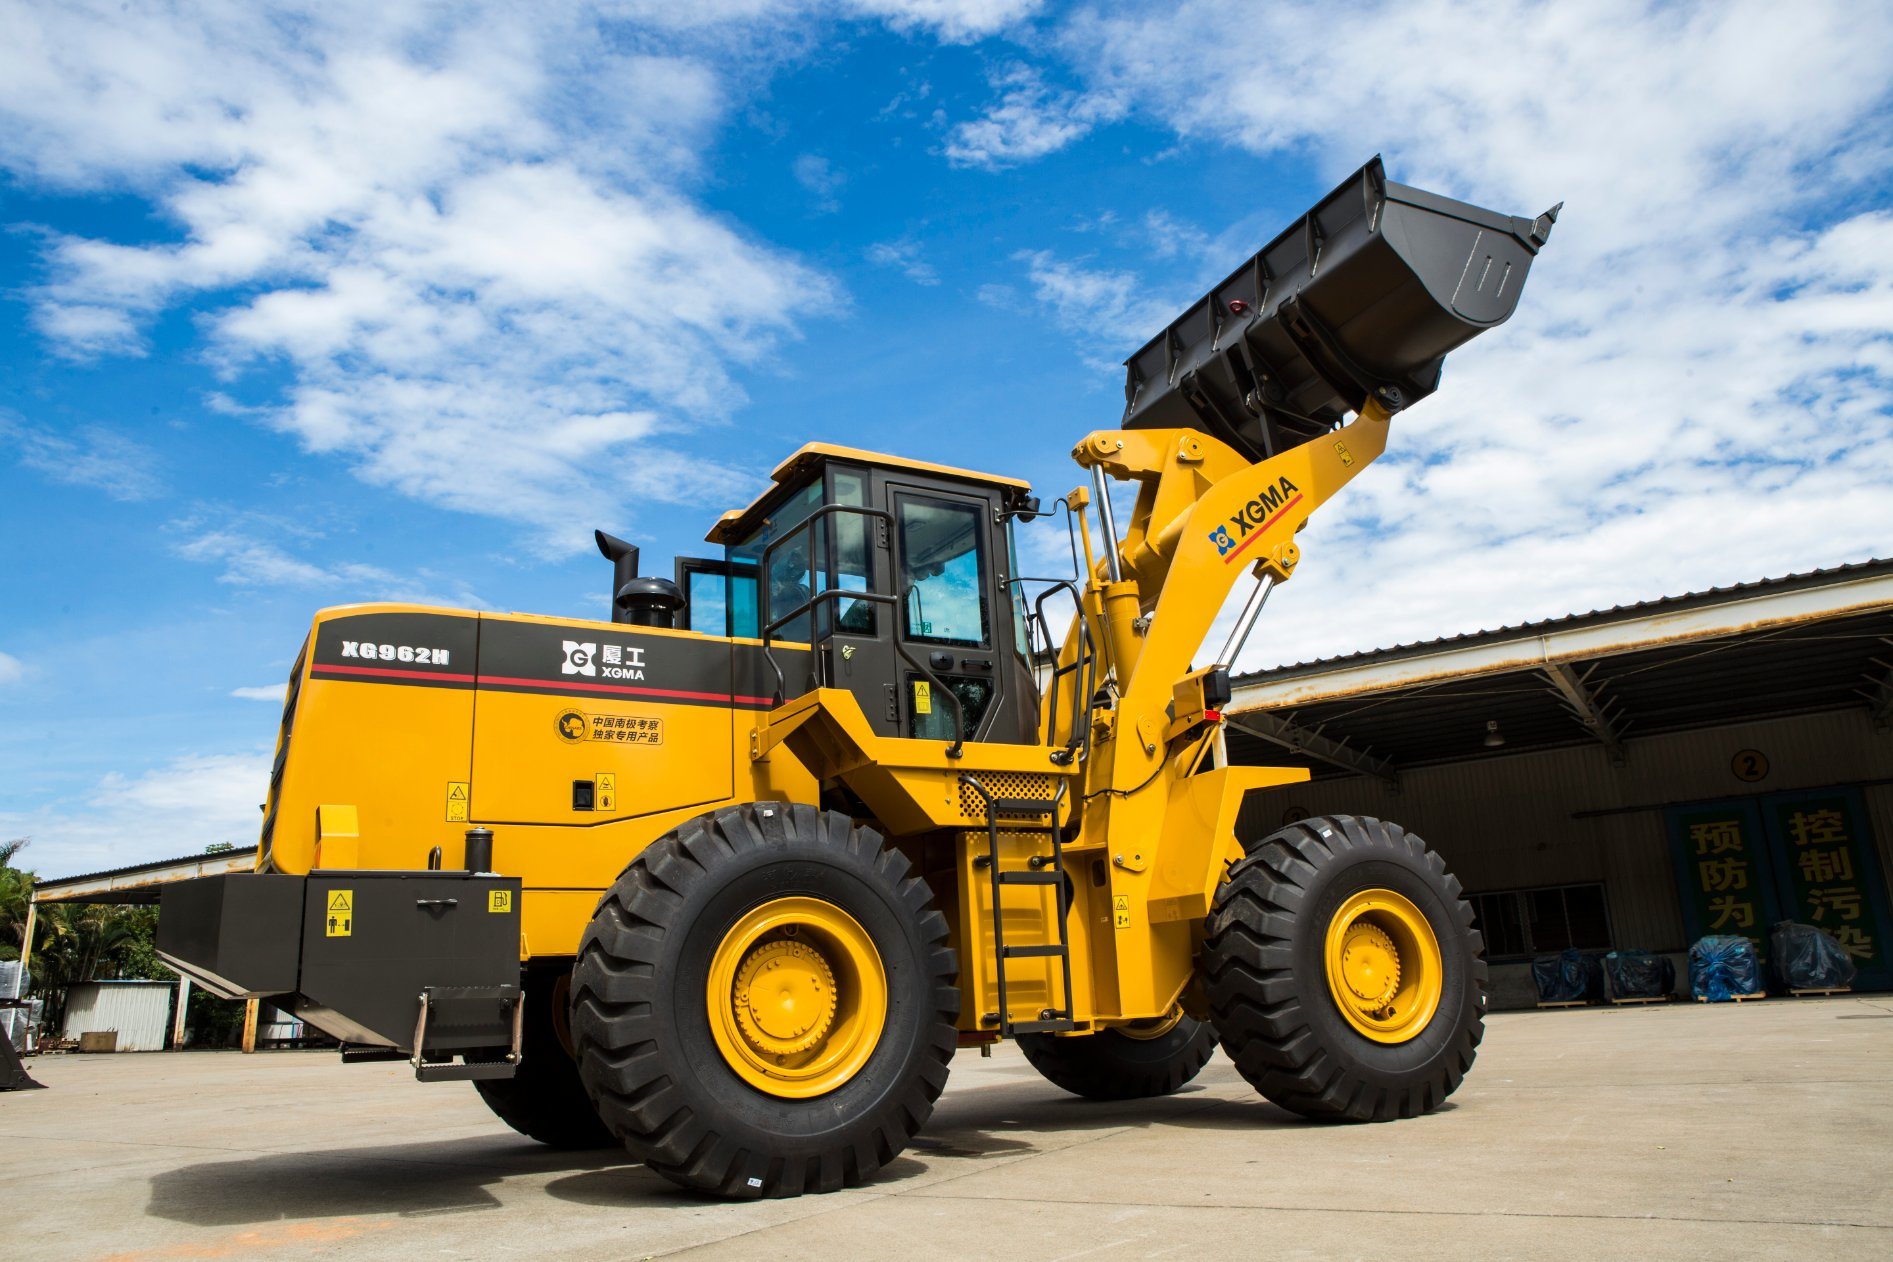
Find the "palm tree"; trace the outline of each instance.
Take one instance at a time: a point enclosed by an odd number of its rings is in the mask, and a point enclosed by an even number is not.
[[[25,837],[0,842],[0,944],[10,944],[17,949],[24,946],[25,926],[33,883],[33,874],[16,868],[13,861],[29,842]]]

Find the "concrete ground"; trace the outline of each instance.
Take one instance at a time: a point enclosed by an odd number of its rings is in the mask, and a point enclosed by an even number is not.
[[[30,1069],[50,1090],[0,1095],[0,1225],[8,1258],[460,1257],[637,1258],[685,1253],[738,1258],[1197,1256],[1468,1258],[1675,1257],[1893,1257],[1893,997],[1496,1014],[1467,1085],[1434,1116],[1373,1127],[1310,1126],[1258,1099],[1219,1055],[1190,1088],[1168,1099],[1123,1105],[1084,1103],[1048,1087],[1010,1047],[988,1060],[963,1052],[928,1131],[871,1186],[823,1197],[745,1204],[705,1203],[610,1155],[551,1153],[504,1130],[464,1084],[415,1085],[398,1065],[341,1066],[330,1053],[198,1053],[36,1058]]]

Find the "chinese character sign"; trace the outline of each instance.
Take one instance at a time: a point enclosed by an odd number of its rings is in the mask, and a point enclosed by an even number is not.
[[[1672,809],[1667,816],[1674,860],[1690,940],[1709,934],[1749,936],[1762,951],[1772,912],[1762,854],[1759,821],[1752,805],[1741,802]]]
[[[1886,970],[1885,924],[1876,912],[1878,872],[1858,795],[1844,790],[1784,795],[1767,800],[1768,825],[1777,842],[1787,913],[1793,919],[1819,927],[1832,934],[1864,975]]]

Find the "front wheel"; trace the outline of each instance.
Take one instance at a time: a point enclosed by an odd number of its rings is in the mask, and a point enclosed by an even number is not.
[[[608,891],[583,939],[573,984],[572,1026],[580,1075],[605,1124],[648,1168],[685,1187],[727,1197],[789,1196],[859,1184],[898,1154],[926,1120],[946,1081],[959,1003],[946,921],[906,858],[873,830],[810,806],[761,803],[717,812],[687,824],[649,846]]]
[[[1487,972],[1471,909],[1440,857],[1398,825],[1366,817],[1336,816],[1305,819],[1265,838],[1232,868],[1206,923],[1202,961],[1212,1014],[1223,1048],[1241,1074],[1270,1101],[1304,1116],[1327,1120],[1382,1121],[1430,1112],[1458,1087],[1474,1059],[1483,1030]]]

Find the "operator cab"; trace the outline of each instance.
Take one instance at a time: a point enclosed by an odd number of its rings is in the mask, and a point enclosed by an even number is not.
[[[772,472],[773,486],[747,508],[725,514],[706,538],[725,547],[723,560],[678,558],[676,580],[685,604],[677,624],[704,634],[763,641],[768,663],[763,684],[785,702],[819,686],[850,690],[877,734],[925,739],[1029,743],[1037,740],[1038,698],[1029,659],[1011,523],[1038,515],[1038,502],[1023,481],[825,444],[809,444]]]

